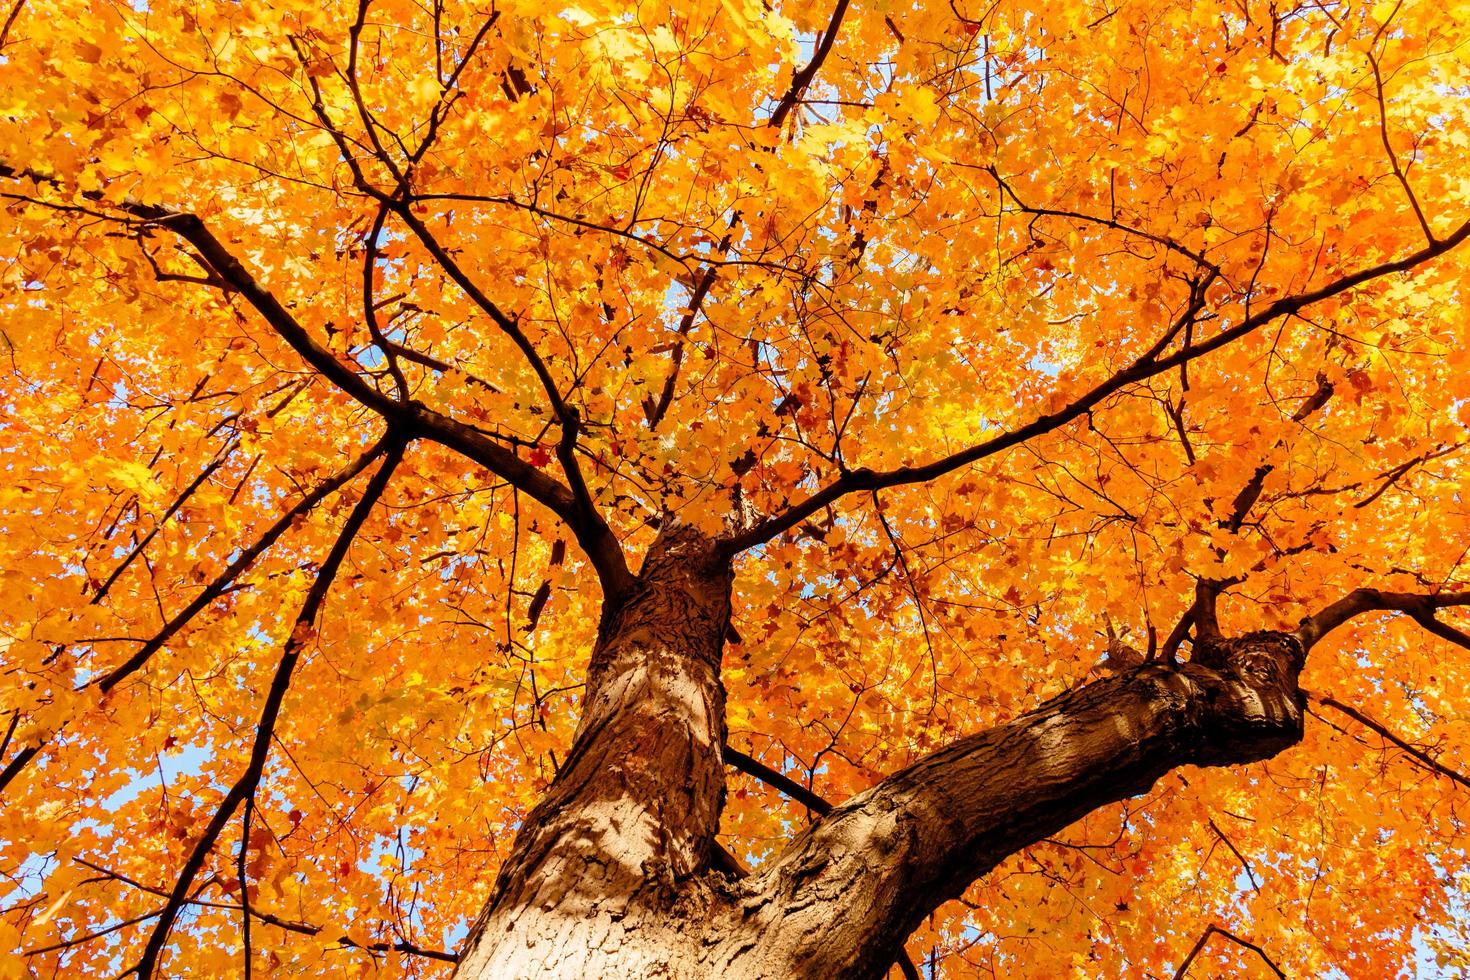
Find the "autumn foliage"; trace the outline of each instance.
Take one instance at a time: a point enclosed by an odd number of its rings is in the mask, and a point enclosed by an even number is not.
[[[0,977],[118,975],[160,945],[158,976],[444,976],[521,824],[567,758],[604,597],[622,591],[661,527],[693,524],[735,554],[732,627],[722,658],[730,746],[835,804],[951,741],[1144,660],[1187,659],[1213,608],[1224,633],[1288,629],[1361,587],[1426,598],[1352,619],[1310,650],[1302,743],[1254,766],[1181,770],[1017,854],[926,920],[905,946],[925,976],[1171,977],[1192,953],[1197,975],[1376,976],[1467,967],[1468,638],[1453,624],[1470,572],[1469,436],[1470,4],[1021,0],[811,4],[741,0],[539,5],[528,0],[5,0],[0,38],[0,783]],[[747,869],[770,859],[817,811],[774,785],[732,770],[718,841]]]

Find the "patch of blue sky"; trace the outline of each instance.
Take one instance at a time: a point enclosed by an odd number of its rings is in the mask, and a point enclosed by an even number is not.
[[[106,812],[113,814],[148,791],[170,786],[183,777],[195,777],[208,772],[209,765],[216,752],[212,743],[185,744],[177,751],[159,753],[155,758],[153,767],[146,770],[138,766],[128,770],[132,778],[128,783],[101,801],[99,805]],[[212,785],[223,792],[229,789],[220,779],[214,779]]]

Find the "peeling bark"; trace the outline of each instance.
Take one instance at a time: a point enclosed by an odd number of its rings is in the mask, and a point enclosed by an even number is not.
[[[720,755],[726,731],[719,661],[729,613],[730,568],[711,540],[680,526],[663,532],[635,583],[606,618],[589,670],[587,698],[572,752],[544,801],[529,814],[455,974],[460,978],[577,977],[877,978],[887,971],[921,918],[1009,856],[1099,807],[1144,792],[1163,774],[1181,765],[1232,765],[1268,758],[1301,738],[1304,700],[1296,685],[1305,647],[1293,634],[1262,632],[1206,644],[1182,667],[1153,661],[1072,691],[1002,726],[958,740],[833,809],[754,875],[735,880],[712,858],[725,787]]]

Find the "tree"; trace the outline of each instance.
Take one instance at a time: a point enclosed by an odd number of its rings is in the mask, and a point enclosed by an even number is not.
[[[1418,962],[1465,963],[1464,710],[1467,584],[1465,264],[1470,11],[1464,3],[883,3],[526,4],[459,0],[9,2],[0,36],[5,448],[0,810],[6,976],[447,975],[461,976],[940,976],[1385,975]]]

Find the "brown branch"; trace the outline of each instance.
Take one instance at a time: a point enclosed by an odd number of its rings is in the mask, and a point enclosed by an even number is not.
[[[849,0],[838,0],[828,24],[815,49],[811,61],[802,69],[794,74],[789,88],[782,98],[768,121],[770,127],[781,128],[787,116],[796,106],[822,66],[831,50],[849,5]]]
[[[662,421],[672,402],[684,355],[685,340],[716,276],[716,266],[707,266],[695,283],[687,311],[681,319],[678,330],[680,338],[671,354],[671,366],[656,402],[651,403],[653,407],[647,410],[649,431],[654,431]]]
[[[242,980],[251,980],[253,967],[253,955],[251,926],[252,910],[250,904],[248,880],[248,856],[250,831],[254,810],[254,792],[246,796],[241,829],[240,842],[236,866],[241,908],[242,961],[243,965]]]
[[[1267,476],[1274,468],[1269,464],[1263,464],[1257,467],[1250,479],[1237,496],[1232,506],[1232,513],[1225,526],[1232,532],[1239,532],[1251,509],[1259,498]],[[1316,378],[1318,387],[1298,408],[1291,418],[1292,422],[1300,424],[1326,404],[1336,390],[1325,374],[1319,373]],[[1285,441],[1284,437],[1274,444],[1273,450],[1281,447]]]
[[[424,137],[419,146],[410,156],[410,165],[418,165],[438,136],[439,128],[453,103],[461,75],[474,58],[476,52],[491,29],[498,21],[501,12],[493,9],[483,22],[461,56],[457,60],[454,68],[449,77],[441,82],[441,91],[431,111]],[[519,71],[508,67],[508,71]]]
[[[316,486],[276,520],[255,542],[245,549],[206,587],[136,652],[120,665],[89,683],[105,694],[140,669],[173,637],[197,615],[229,590],[230,586],[287,530],[301,517],[356,476],[386,451],[386,436],[346,467]],[[45,739],[19,751],[0,773],[0,794],[45,746]]]
[[[566,496],[553,508],[572,529],[599,575],[605,594],[610,597],[620,595],[631,585],[632,579],[620,544],[596,506],[582,474],[575,453],[580,417],[562,396],[544,360],[514,318],[504,313],[461,267],[412,210],[410,201],[399,201],[394,206],[397,214],[443,270],[518,348],[540,381],[562,430],[556,454],[569,483],[564,487],[532,468],[540,479],[551,483]],[[516,484],[535,497],[529,487]],[[524,467],[519,459],[507,453]]]
[[[1217,608],[1220,595],[1225,588],[1243,581],[1243,576],[1223,580],[1197,579],[1195,600],[1171,631],[1162,648],[1162,658],[1169,663],[1176,663],[1178,649],[1193,627],[1196,643],[1214,642],[1220,638]],[[1219,524],[1233,533],[1238,533],[1250,511],[1260,497],[1267,476],[1274,468],[1266,463],[1259,465],[1233,502],[1230,517]],[[1334,393],[1334,385],[1320,372],[1317,376],[1317,388],[1303,402],[1291,416],[1291,422],[1300,424],[1324,406]],[[1228,553],[1222,545],[1214,549],[1219,558],[1224,559]],[[1273,445],[1277,450],[1286,443],[1283,436]]]
[[[499,394],[500,390],[496,386],[459,366],[452,364],[432,355],[404,345],[385,337],[384,341],[392,352],[404,359],[441,373],[459,372],[467,381],[480,387],[493,394]],[[496,435],[511,444],[533,445],[529,441],[517,439],[513,436]]]
[[[1295,634],[1307,651],[1328,633],[1355,617],[1367,612],[1382,611],[1402,612],[1412,618],[1427,630],[1448,641],[1470,649],[1470,635],[1435,618],[1435,612],[1443,608],[1470,605],[1470,592],[1442,593],[1399,593],[1367,588],[1359,588],[1313,615],[1302,618]]]
[[[393,209],[414,234],[430,255],[480,310],[486,314],[520,351],[537,377],[547,397],[553,412],[559,419],[567,412],[567,406],[545,361],[520,326],[516,318],[504,312],[474,281],[413,211],[411,202],[399,200],[392,203]]]
[[[385,435],[345,467],[314,487],[266,529],[256,541],[244,550],[204,589],[135,654],[122,664],[91,683],[105,694],[139,669],[195,616],[227,591],[230,585],[242,574],[289,529],[323,500],[349,482],[388,451],[394,436]]]
[[[1086,414],[1106,398],[1127,387],[1218,350],[1273,321],[1387,275],[1410,270],[1453,249],[1470,237],[1470,221],[1464,222],[1448,237],[1407,256],[1349,273],[1321,287],[1277,300],[1265,309],[1208,338],[1162,357],[1162,350],[1169,337],[1189,320],[1188,315],[1177,322],[1167,335],[1125,369],[1112,375],[1057,411],[1042,414],[1033,421],[930,463],[881,471],[864,468],[848,471],[803,501],[721,542],[722,551],[730,556],[773,539],[849,493],[926,482],[1054,430]]]
[[[189,240],[222,278],[234,285],[267,321],[269,325],[313,367],[361,403],[389,419],[406,426],[410,432],[442,444],[480,464],[552,510],[570,526],[598,572],[606,594],[615,595],[632,580],[619,544],[597,511],[574,463],[566,470],[573,486],[568,488],[475,429],[413,400],[405,404],[386,397],[312,338],[275,297],[262,287],[195,216],[149,208],[149,213],[162,212],[155,220]],[[396,210],[417,233],[421,231],[431,251],[456,281],[473,289],[473,285],[406,206]],[[523,333],[476,288],[471,297],[483,308],[493,309],[512,326],[524,349],[536,354]],[[557,394],[554,404],[566,430],[575,436],[577,418]],[[543,382],[555,390],[545,366],[536,356]]]
[[[21,710],[17,708],[10,711],[10,720],[3,737],[0,737],[0,758],[3,758],[4,753],[8,750],[19,723],[21,715]]]
[[[1281,980],[1286,980],[1286,976],[1260,946],[1211,923],[1206,929],[1189,953],[1174,976],[1174,980],[1183,980],[1190,966],[1206,944],[1212,935],[1220,935],[1256,953]]]
[[[401,172],[377,138],[375,123],[365,105],[355,76],[359,38],[371,0],[359,0],[357,17],[350,31],[349,62],[346,78],[376,158],[389,170],[398,186],[391,196],[374,187],[366,178],[341,131],[337,129],[326,110],[314,79],[310,75],[315,101],[313,107],[322,125],[329,131],[353,175],[356,186],[379,202],[382,208],[397,215],[421,243],[436,263],[518,348],[540,382],[563,433],[556,452],[566,477],[571,500],[566,512],[556,511],[573,527],[600,576],[606,594],[619,594],[632,582],[623,554],[590,495],[576,458],[575,446],[580,420],[575,410],[567,404],[540,353],[520,328],[518,318],[505,313],[464,270],[413,211],[414,201],[408,175]],[[428,148],[436,130],[439,109],[449,88],[443,86],[430,119],[429,133],[412,158],[415,162]],[[494,13],[473,39],[470,54],[499,15]],[[306,60],[298,48],[298,59]]]
[[[1218,598],[1226,583],[1208,579],[1200,578],[1196,583],[1196,597],[1191,618],[1194,626],[1196,647],[1220,640],[1221,636],[1217,615]]]
[[[833,805],[814,792],[779,772],[766,766],[754,758],[726,744],[723,755],[724,761],[733,768],[767,784],[795,800],[816,814],[825,815],[833,809]]]
[[[1167,637],[1161,651],[1161,657],[1166,663],[1174,664],[1178,662],[1177,655],[1183,640],[1189,637],[1191,628],[1194,632],[1193,641],[1195,651],[1208,644],[1218,642],[1222,635],[1218,622],[1217,608],[1219,596],[1225,588],[1241,581],[1239,577],[1221,580],[1214,580],[1201,577],[1195,582],[1195,598]],[[1216,548],[1217,553],[1223,558],[1223,550]]]
[[[1361,711],[1334,698],[1312,695],[1317,702],[1340,712],[1373,731],[1386,741],[1394,745],[1430,770],[1466,788],[1470,788],[1470,778],[1444,765],[1425,752],[1396,735],[1384,725]]]
[[[367,407],[388,417],[401,413],[401,408],[325,347],[316,341],[275,296],[234,256],[197,215],[144,204],[123,204],[122,209],[131,216],[170,230],[194,246],[202,258],[219,277],[240,292],[266,321],[268,325],[312,367],[339,388]]]
[[[1021,213],[1039,217],[1053,217],[1084,222],[1119,232],[1151,242],[1190,260],[1202,269],[1212,270],[1218,274],[1218,266],[1210,261],[1201,253],[1188,248],[1171,239],[1116,220],[1073,210],[1037,207],[1026,204],[1019,197],[1008,181],[1001,177],[998,168],[993,165],[988,165],[983,168],[995,181],[1002,192],[1012,200]],[[1184,388],[1188,388],[1186,377]]]
[[[357,65],[361,42],[361,35],[372,0],[359,0],[355,20],[349,28],[348,65],[343,76],[374,155],[387,169],[400,188],[406,188],[407,179],[378,138],[379,123],[374,119],[365,102],[358,79]]]
[[[1227,847],[1239,862],[1246,873],[1253,889],[1259,893],[1260,887],[1250,863],[1238,849],[1233,842],[1219,827],[1213,818],[1207,820],[1208,825],[1216,835]]]
[[[563,445],[557,448],[571,486],[564,485],[474,428],[415,401],[401,403],[381,393],[359,373],[315,340],[275,296],[261,284],[196,215],[149,204],[126,202],[118,206],[128,218],[91,211],[86,212],[108,220],[137,220],[172,231],[193,245],[202,260],[218,277],[243,295],[273,330],[311,366],[348,395],[411,434],[437,442],[482,465],[550,509],[571,527],[598,574],[606,596],[620,595],[632,581],[620,543],[597,510],[571,452],[566,451],[567,435],[574,441],[579,420],[559,394],[544,363],[514,321],[495,306],[454,261],[402,199],[390,204],[455,282],[508,333],[528,357],[546,389],[564,432]],[[55,177],[0,162],[0,177],[25,178],[57,187]],[[354,179],[380,203],[393,200],[375,189],[354,169]],[[84,198],[101,200],[100,192],[84,192]],[[348,156],[344,141],[340,151]]]
[[[261,712],[247,766],[220,804],[215,813],[202,832],[180,872],[137,964],[128,971],[143,980],[154,980],[160,956],[179,911],[187,901],[189,890],[224,828],[240,804],[252,796],[261,779],[284,698],[303,649],[307,645],[323,603],[350,546],[382,494],[404,453],[403,435],[395,432],[380,465],[349,515],[310,587],[284,648]]]
[[[863,957],[893,949],[943,901],[961,896],[968,886],[1007,858],[1104,805],[1146,792],[1163,774],[1183,765],[1239,765],[1271,757],[1301,740],[1302,710],[1296,686],[1302,648],[1289,633],[1251,633],[1221,651],[1216,665],[1147,663],[1074,689],[1005,724],[963,736],[847,800],[798,834],[784,852],[754,871],[746,888],[764,901],[740,942],[753,944],[755,958],[769,948],[784,957],[831,952],[818,938],[792,952],[790,936],[821,935],[821,917],[832,915],[827,896],[843,895],[843,927],[865,938],[848,956]],[[1016,780],[1016,772],[1041,772],[1045,778]],[[870,857],[880,849],[886,857],[879,868]],[[833,976],[848,968],[845,961],[832,964]]]
[[[1165,662],[1171,664],[1177,663],[1178,650],[1188,635],[1193,623],[1194,607],[1192,604],[1169,633],[1159,650],[1159,656]]]
[[[1177,406],[1164,399],[1164,404],[1166,413],[1174,423],[1189,465],[1193,466],[1197,460],[1196,454],[1189,439],[1184,418],[1184,399],[1182,393]]]
[[[161,909],[125,919],[102,929],[40,947],[25,950],[20,954],[26,958],[69,949],[99,939],[128,927],[156,917],[161,914]]]
[[[384,201],[388,196],[371,184],[366,178],[355,155],[351,152],[346,135],[335,126],[326,109],[321,90],[309,58],[299,38],[289,34],[287,40],[296,56],[312,94],[312,110],[323,129],[337,147],[340,155],[353,177],[354,186],[375,200]]]
[[[361,944],[343,934],[335,940],[340,946],[372,952],[399,952],[449,962],[457,962],[459,954],[421,946],[404,941]],[[271,913],[249,908],[251,917],[265,924],[288,931],[309,936],[316,936],[329,930],[322,926],[284,919]],[[74,856],[73,861],[96,872],[109,880],[117,881],[149,894],[167,898],[170,892],[138,881],[113,870]],[[31,950],[23,955],[35,955],[80,944],[159,915],[162,909],[120,923],[94,934],[48,947]],[[244,905],[214,902],[191,898],[184,903],[189,906],[232,912],[245,910]]]
[[[2,26],[0,26],[0,51],[2,51],[8,41],[10,32],[24,5],[25,0],[15,0]]]
[[[339,946],[371,952],[397,952],[452,963],[458,962],[458,953],[424,947],[402,940],[394,942],[360,943],[343,934],[334,940]],[[268,925],[304,935],[316,936],[327,930],[320,926],[284,920],[270,913],[254,912],[253,916]]]
[[[1465,443],[1456,443],[1451,445],[1423,453],[1379,474],[1379,478],[1383,481],[1369,496],[1353,504],[1354,509],[1361,509],[1370,505],[1390,489],[1396,486],[1401,479],[1416,466],[1451,454],[1465,447]]]
[[[389,209],[387,203],[380,203],[365,239],[361,278],[362,303],[364,320],[375,345],[383,351],[386,363],[395,385],[400,401],[407,401],[410,397],[410,388],[397,359],[396,345],[391,345],[383,331],[377,317],[377,305],[374,298],[374,282],[379,253],[378,241],[382,233]]]
[[[766,766],[752,757],[727,744],[723,748],[723,760],[733,768],[767,784],[803,804],[806,808],[819,815],[829,814],[834,807],[819,795],[779,772]],[[906,980],[918,980],[919,975],[906,949],[901,946],[895,961]]]
[[[95,605],[108,595],[111,588],[136,558],[140,556],[161,529],[219,467],[223,465],[238,447],[239,442],[232,442],[192,481],[179,493],[154,525],[116,567],[91,598],[88,605]]]
[[[1392,171],[1405,193],[1415,216],[1429,244],[1434,245],[1437,241],[1425,215],[1391,144],[1388,130],[1385,92],[1378,59],[1370,53],[1368,58],[1372,71],[1375,84],[1378,108],[1380,136],[1391,166]]]

